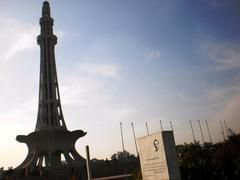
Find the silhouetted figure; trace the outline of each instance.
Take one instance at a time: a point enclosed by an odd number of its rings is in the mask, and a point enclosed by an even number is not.
[[[4,170],[2,166],[0,169],[0,180],[3,180],[4,176],[4,171],[2,170]]]
[[[71,168],[71,171],[70,180],[77,180],[77,177],[75,173],[74,168]]]
[[[117,160],[118,161],[116,157],[113,159],[113,160],[115,164],[117,164]]]
[[[108,168],[110,167],[110,163],[108,159],[106,158],[105,162]]]
[[[44,168],[42,167],[38,167],[39,175],[41,178],[41,180],[44,176]]]
[[[74,174],[72,174],[70,180],[77,180],[77,176]]]
[[[6,176],[6,180],[14,180],[13,175],[13,171],[12,166],[10,167],[8,167],[7,175]]]
[[[82,180],[81,172],[79,171],[77,176],[77,180]]]

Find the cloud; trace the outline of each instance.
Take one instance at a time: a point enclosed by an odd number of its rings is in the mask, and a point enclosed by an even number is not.
[[[191,96],[190,96],[185,92],[181,92],[183,91],[179,92],[176,92],[176,95],[178,99],[181,103],[192,102],[193,100]]]
[[[117,80],[121,80],[121,76],[119,74],[119,70],[117,65],[109,64],[81,64],[80,66],[80,70],[85,73],[87,73],[95,75],[99,75],[109,77]]]
[[[37,27],[33,25],[28,23],[22,22],[16,19],[0,19],[0,23],[2,24],[2,28],[0,30],[0,37],[1,41],[0,46],[2,52],[2,59],[5,60],[10,60],[13,56],[21,51],[28,49],[34,48],[38,47],[35,40],[39,30],[38,29]]]
[[[79,73],[73,73],[65,75],[65,78],[63,79],[62,84],[60,87],[61,94],[63,98],[62,99],[64,104],[70,105],[83,106],[93,105],[93,104],[97,105],[103,103],[108,99],[104,93],[102,92],[103,90],[103,82],[97,80],[97,79],[85,77],[84,75],[78,72]]]
[[[113,95],[109,89],[111,89],[117,84],[122,83],[122,81],[107,81],[103,79],[96,76],[95,75],[101,75],[109,77],[110,76],[103,73],[105,73],[92,71],[92,69],[89,70],[88,68],[93,66],[102,67],[101,65],[97,66],[92,64],[84,64],[84,66],[80,65],[75,67],[69,72],[65,72],[61,75],[62,79],[60,79],[60,90],[62,103],[66,110],[68,116],[73,117],[69,119],[74,119],[74,117],[80,117],[80,119],[89,119],[88,123],[93,124],[97,123],[101,118],[101,122],[116,121],[122,120],[131,115],[137,111],[133,104],[129,102],[125,102],[124,100],[116,98],[116,91]],[[94,76],[89,76],[89,72],[91,75],[93,72]],[[77,107],[78,111],[72,111]],[[79,123],[74,121],[70,123]],[[118,76],[117,80],[120,78]],[[109,67],[113,67],[112,65]],[[113,77],[114,79],[117,77]],[[105,67],[105,65],[102,66]]]
[[[240,91],[240,87],[237,83],[237,81],[234,81],[233,80],[232,84],[228,84],[219,86],[213,86],[207,89],[206,92],[207,97],[213,99],[220,99],[222,102],[223,98],[229,98],[229,96],[238,94]],[[235,84],[233,83],[235,82]]]
[[[214,110],[213,117],[215,113],[216,114],[221,114],[221,115],[217,115],[219,119],[222,116],[229,116],[225,114],[228,110],[230,106],[233,111],[233,105],[231,105],[240,93],[240,84],[239,86],[240,74],[239,72],[240,68],[240,45],[234,42],[222,41],[211,41],[206,39],[201,42],[201,51],[202,49],[205,57],[206,54],[208,60],[207,64],[207,68],[213,76],[219,75],[225,79],[218,78],[218,80],[213,82],[205,91],[206,102],[209,102],[205,107],[207,111],[211,110],[213,112]]]
[[[238,94],[228,101],[222,109],[217,113],[213,119],[217,121],[226,121],[228,123],[229,127],[233,129],[238,132],[240,131],[240,122],[239,124],[240,114],[239,108],[240,106],[240,94]]]
[[[160,51],[158,50],[152,50],[145,55],[146,59],[146,60],[150,61],[151,60],[155,60],[160,58]]]
[[[0,19],[0,24],[1,22],[2,27],[0,30],[0,38],[1,40],[0,44],[1,58],[3,61],[7,61],[11,60],[14,56],[22,51],[30,49],[38,48],[36,41],[36,37],[39,35],[40,31],[40,27],[32,24],[21,21],[17,19],[8,18],[6,19]],[[57,34],[59,38],[62,38],[65,34],[61,31],[60,30],[56,31],[56,35]]]
[[[239,69],[240,67],[240,45],[235,43],[223,42],[213,42],[206,40],[202,43],[201,47],[206,55],[207,53],[208,59],[209,59],[213,61],[213,65],[211,68],[215,70],[226,70]]]

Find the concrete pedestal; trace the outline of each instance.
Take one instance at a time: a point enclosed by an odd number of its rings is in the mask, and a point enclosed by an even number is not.
[[[141,167],[143,178],[143,180],[181,180],[180,171],[178,165],[178,161],[176,151],[174,138],[173,131],[163,131],[158,133],[152,134],[148,136],[141,137],[137,139],[138,143],[140,159]]]

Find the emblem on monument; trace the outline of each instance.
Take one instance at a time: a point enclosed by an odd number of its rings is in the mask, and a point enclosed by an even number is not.
[[[154,139],[153,143],[155,151],[155,152],[159,150],[159,141],[156,139]]]

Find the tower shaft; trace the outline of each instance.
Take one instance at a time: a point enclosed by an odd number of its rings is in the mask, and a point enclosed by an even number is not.
[[[41,34],[37,38],[37,42],[40,47],[40,65],[39,100],[37,122],[36,126],[35,131],[49,130],[50,131],[53,129],[67,129],[66,126],[63,115],[61,105],[59,90],[57,75],[55,59],[55,46],[57,43],[57,37],[53,33],[53,24],[54,20],[51,18],[50,11],[49,3],[44,1],[42,11],[42,17],[40,18]]]

